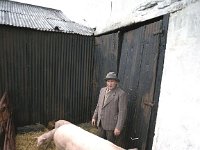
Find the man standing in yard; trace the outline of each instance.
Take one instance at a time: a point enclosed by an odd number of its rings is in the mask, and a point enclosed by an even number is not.
[[[100,92],[98,102],[92,118],[92,125],[97,126],[98,128],[98,136],[99,136],[112,142],[115,143],[116,138],[118,138],[121,136],[126,118],[127,112],[127,96],[125,92],[121,89],[119,88],[118,84],[120,80],[119,80],[114,72],[109,72],[106,76],[105,80],[107,86],[101,89]]]

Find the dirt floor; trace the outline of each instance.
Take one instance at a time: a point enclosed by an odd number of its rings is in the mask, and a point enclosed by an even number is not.
[[[45,129],[45,131],[33,132],[23,133],[17,134],[16,139],[16,150],[55,150],[55,146],[52,140],[51,142],[50,143],[46,143],[46,144],[39,147],[39,149],[36,145],[36,137],[37,137],[48,131],[48,129]],[[91,133],[95,134],[97,133],[97,129],[92,126],[91,127],[91,123],[83,123],[78,125],[79,126],[87,131],[91,132]]]

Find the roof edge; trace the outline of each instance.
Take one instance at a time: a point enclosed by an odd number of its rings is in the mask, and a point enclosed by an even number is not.
[[[129,14],[125,16],[122,16],[116,20],[110,20],[108,24],[100,28],[97,27],[95,32],[94,33],[95,36],[97,36],[108,33],[113,32],[120,29],[131,25],[149,20],[155,18],[171,13],[173,13],[182,9],[183,9],[189,5],[198,1],[200,0],[190,0],[186,2],[182,1],[173,2],[170,4],[162,3],[158,0],[154,0],[156,1],[153,1],[155,3],[151,8],[147,7],[152,1],[146,2],[135,9]],[[147,8],[145,8],[146,5]]]

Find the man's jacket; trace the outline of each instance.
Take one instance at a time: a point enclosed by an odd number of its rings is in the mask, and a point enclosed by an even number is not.
[[[104,104],[104,98],[106,91],[106,87],[105,87],[100,90],[100,92],[98,102],[98,103],[94,112],[93,118],[96,120],[97,120],[97,125],[98,127],[101,121],[101,125],[104,130],[113,130],[116,128],[120,130],[122,130],[126,119],[127,111],[127,96],[125,92],[121,89],[118,87],[117,87],[109,92],[109,94]]]

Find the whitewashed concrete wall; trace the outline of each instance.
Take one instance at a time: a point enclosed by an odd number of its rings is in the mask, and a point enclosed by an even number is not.
[[[184,9],[175,13],[171,14],[169,24],[164,67],[161,87],[160,100],[158,109],[158,113],[156,125],[156,131],[154,139],[153,150],[200,150],[200,82],[200,1],[190,5]]]

